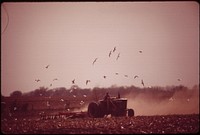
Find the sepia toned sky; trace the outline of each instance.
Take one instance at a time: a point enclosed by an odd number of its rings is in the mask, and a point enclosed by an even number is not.
[[[39,2],[1,3],[1,93],[7,97],[11,92],[18,90],[25,92],[31,91],[43,86],[51,88],[62,87],[70,88],[72,84],[71,80],[75,79],[75,84],[82,88],[105,87],[109,87],[113,85],[120,86],[128,86],[133,85],[143,88],[141,81],[143,79],[145,87],[158,86],[184,85],[190,88],[199,82],[199,4],[195,2],[183,2],[47,2],[43,3]],[[109,52],[116,47],[116,49],[109,58]],[[92,64],[96,57],[98,58],[94,65]],[[87,85],[85,80],[92,80]],[[134,79],[135,74],[140,77]],[[41,79],[37,83],[34,79]],[[116,58],[120,52],[120,58]],[[49,64],[49,68],[44,68]],[[128,77],[123,76],[128,74]],[[59,79],[53,81],[55,78]]]

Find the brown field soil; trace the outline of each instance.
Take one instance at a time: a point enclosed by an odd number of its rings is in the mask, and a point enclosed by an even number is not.
[[[48,119],[44,120],[37,116],[31,117],[30,115],[24,116],[15,116],[5,117],[1,116],[1,132],[5,134],[132,134],[146,134],[153,133],[151,134],[157,133],[161,134],[178,133],[199,133],[199,114],[175,115],[165,115],[145,116],[123,117],[117,117],[95,118],[90,118],[86,117],[82,118],[66,118]]]

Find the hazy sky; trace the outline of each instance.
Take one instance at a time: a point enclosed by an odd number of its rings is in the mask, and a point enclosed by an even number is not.
[[[75,84],[82,88],[105,87],[109,87],[113,85],[122,86],[127,86],[134,85],[142,88],[141,80],[142,78],[146,87],[153,86],[184,85],[190,87],[199,83],[199,5],[195,2],[68,2],[30,3],[24,2],[25,3],[5,3],[1,4],[1,93],[6,96],[15,90],[19,90],[23,92],[31,91],[43,86],[51,88],[62,87],[70,88],[72,84],[71,80],[75,79]],[[110,58],[109,53],[116,45],[116,51],[112,53]],[[87,79],[92,80],[86,86],[85,82]],[[120,58],[116,60],[118,53],[120,53]],[[92,65],[95,58],[99,59]],[[134,79],[135,74],[140,77]],[[35,79],[40,79],[40,82],[36,82]],[[119,75],[114,74],[118,71]],[[56,77],[58,80],[53,81]],[[179,77],[182,81],[178,81]],[[128,77],[123,76],[128,74]],[[46,69],[45,67],[51,65]],[[104,75],[108,77],[103,78]]]

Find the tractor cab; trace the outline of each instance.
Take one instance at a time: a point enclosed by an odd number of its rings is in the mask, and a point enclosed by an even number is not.
[[[118,97],[110,97],[108,94],[108,92],[104,98],[105,99],[100,100],[97,102],[91,102],[88,107],[88,115],[91,117],[105,117],[103,116],[111,114],[111,116],[119,117],[120,116],[126,116],[128,114],[129,117],[134,116],[134,110],[132,109],[127,109],[127,98],[121,98],[119,94],[118,93]]]

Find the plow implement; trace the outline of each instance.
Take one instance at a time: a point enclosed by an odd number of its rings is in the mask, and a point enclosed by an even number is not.
[[[53,119],[66,118],[64,119],[72,118],[70,119],[77,118],[84,118],[88,117],[87,112],[60,112],[58,113],[54,113],[50,114],[42,113],[40,115],[40,119],[44,120],[49,119]]]

